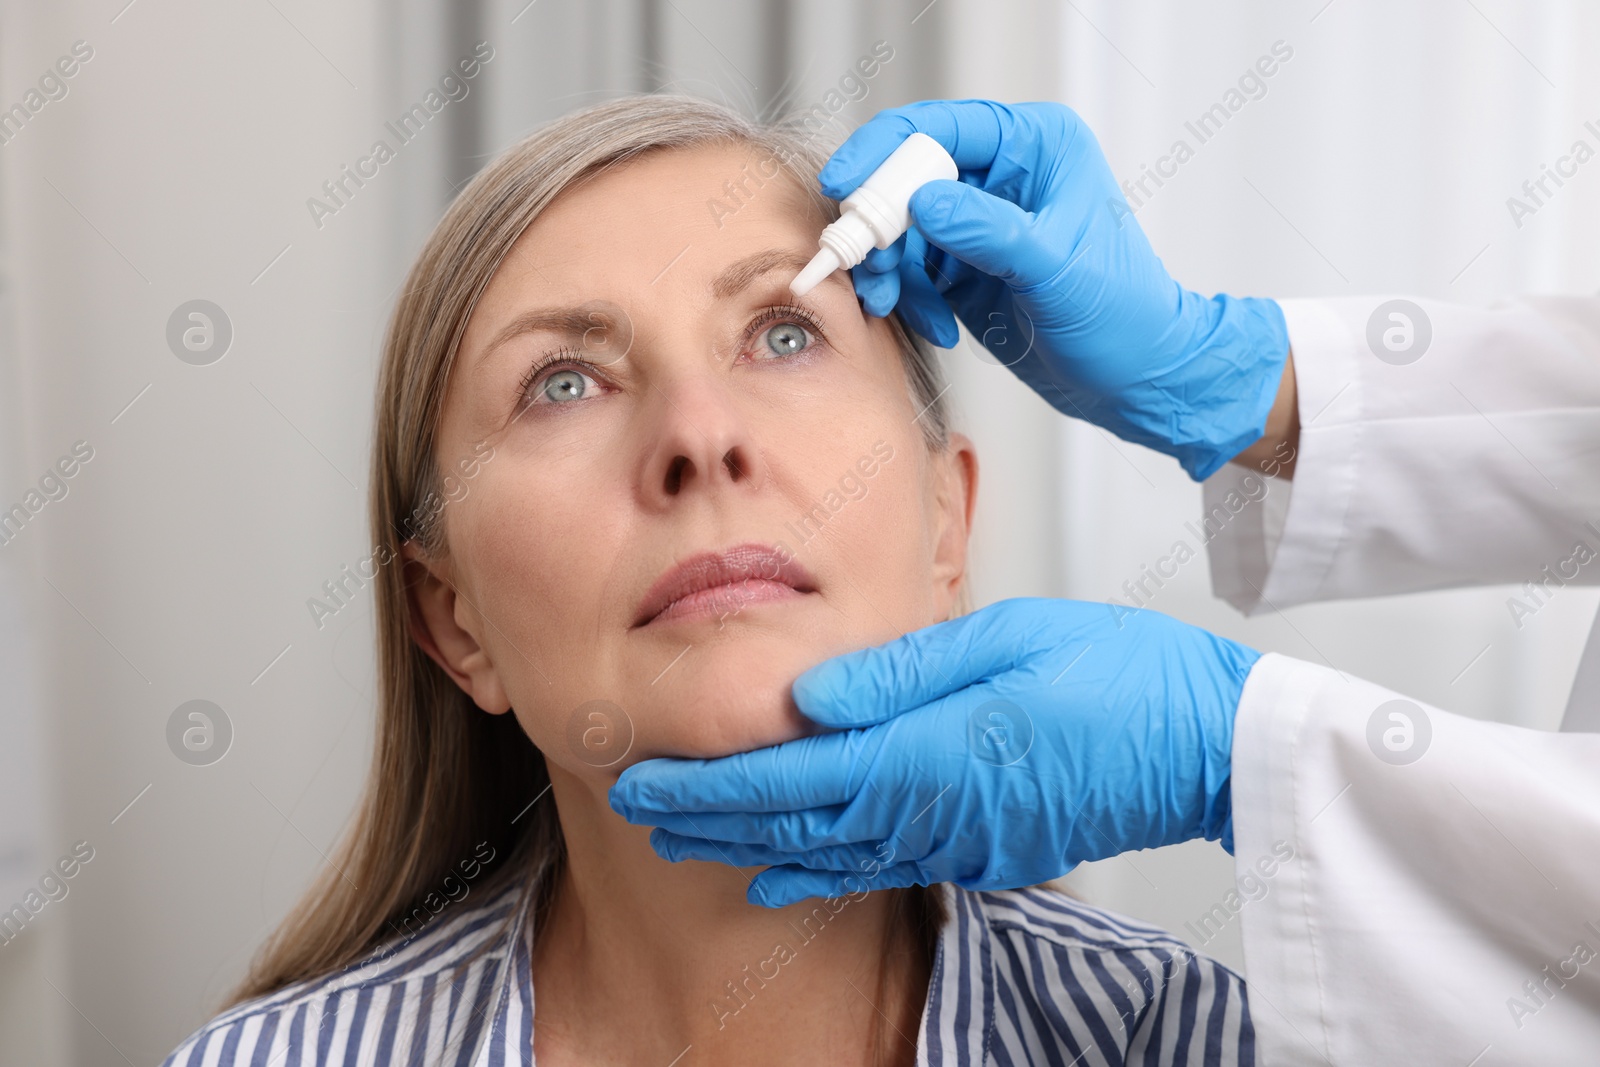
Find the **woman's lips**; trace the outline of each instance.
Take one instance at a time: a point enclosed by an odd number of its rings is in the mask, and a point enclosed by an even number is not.
[[[649,621],[655,623],[704,616],[721,617],[735,614],[747,605],[765,601],[797,598],[804,595],[789,585],[779,582],[753,578],[698,591],[675,600]]]
[[[634,627],[693,618],[720,617],[736,613],[751,604],[797,598],[817,590],[814,580],[801,564],[770,546],[748,542],[720,552],[700,553],[683,560],[662,574],[643,597]]]

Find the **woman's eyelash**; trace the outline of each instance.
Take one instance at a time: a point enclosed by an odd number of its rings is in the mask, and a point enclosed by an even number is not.
[[[796,304],[786,303],[768,307],[759,312],[748,329],[746,337],[747,342],[758,334],[761,330],[774,322],[788,319],[797,320],[821,337],[825,336],[819,319],[815,313],[809,309]]]
[[[745,331],[743,342],[747,344],[773,323],[788,320],[798,321],[821,338],[825,337],[819,318],[812,310],[796,304],[786,303],[767,307],[758,312]],[[520,405],[530,403],[534,400],[530,394],[542,375],[553,367],[565,364],[577,369],[593,369],[592,365],[584,359],[581,351],[568,347],[563,347],[536,360],[519,382],[517,396]]]
[[[544,372],[553,366],[564,363],[587,365],[577,350],[563,347],[542,357],[533,364],[523,377],[518,387],[518,397],[525,400],[530,400],[529,392]]]

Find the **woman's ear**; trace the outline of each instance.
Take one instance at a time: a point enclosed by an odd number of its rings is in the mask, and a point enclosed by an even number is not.
[[[431,658],[487,713],[502,714],[510,709],[505,689],[487,652],[469,627],[481,629],[477,612],[452,584],[448,560],[432,560],[415,541],[406,541],[401,548],[402,579],[408,603],[409,628],[413,641]]]
[[[937,524],[933,568],[937,605],[941,618],[954,611],[962,581],[966,575],[968,551],[978,483],[978,461],[974,443],[964,434],[951,431],[946,448],[933,458],[936,469],[935,518]]]

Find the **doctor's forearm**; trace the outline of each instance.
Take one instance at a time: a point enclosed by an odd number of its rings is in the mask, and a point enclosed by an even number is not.
[[[1269,464],[1276,468],[1275,473],[1285,478],[1292,478],[1295,466],[1294,458],[1298,451],[1300,427],[1293,353],[1291,349],[1285,362],[1277,395],[1268,416],[1263,436],[1232,459],[1233,463],[1257,469],[1267,469]],[[1284,443],[1288,445],[1287,453],[1290,458],[1286,461],[1282,459]]]

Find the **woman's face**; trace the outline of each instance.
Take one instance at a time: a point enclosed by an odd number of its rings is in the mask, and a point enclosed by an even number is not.
[[[969,441],[955,434],[949,449],[930,454],[888,322],[864,316],[843,271],[797,302],[786,286],[816,248],[822,219],[798,188],[783,179],[761,181],[759,149],[727,145],[651,153],[565,192],[521,236],[472,313],[444,402],[438,455],[461,486],[442,513],[449,555],[431,561],[409,546],[414,630],[420,643],[488,713],[511,710],[549,760],[581,775],[612,779],[628,764],[657,755],[712,757],[774,744],[807,732],[789,689],[801,671],[836,653],[876,644],[949,617],[963,569],[977,467]]]

